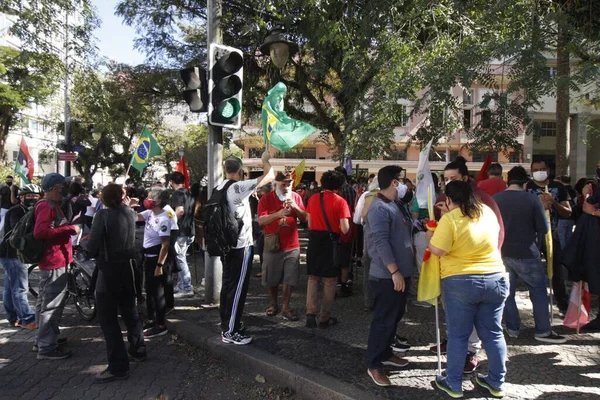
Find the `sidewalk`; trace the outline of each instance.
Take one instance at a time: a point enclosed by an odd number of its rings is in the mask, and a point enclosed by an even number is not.
[[[202,287],[195,283],[196,296],[176,301],[176,311],[168,317],[172,321],[170,327],[186,340],[265,376],[280,385],[286,385],[305,398],[346,398],[367,398],[377,396],[392,399],[444,399],[448,396],[433,388],[432,383],[437,367],[437,357],[427,349],[435,342],[435,328],[434,309],[416,307],[409,303],[408,310],[399,327],[399,333],[408,338],[412,346],[407,358],[412,362],[407,368],[392,372],[391,379],[397,387],[386,389],[376,387],[366,373],[366,346],[371,313],[363,311],[362,294],[362,270],[355,271],[355,296],[337,299],[333,313],[340,321],[338,325],[326,330],[305,328],[306,271],[305,254],[306,239],[302,239],[301,282],[292,297],[292,306],[301,318],[298,322],[284,321],[281,316],[269,317],[264,314],[269,303],[267,293],[255,275],[258,271],[258,257],[255,257],[243,321],[254,340],[250,346],[223,345],[219,338],[220,331],[218,310],[205,310],[198,308],[203,299]],[[509,399],[543,399],[596,398],[600,395],[598,367],[600,360],[599,342],[600,334],[587,334],[575,335],[573,330],[563,327],[557,315],[554,320],[556,332],[568,336],[569,342],[564,345],[546,345],[533,340],[533,320],[527,291],[518,291],[518,301],[523,321],[521,336],[517,339],[507,338],[509,356],[506,392]],[[470,377],[465,377],[465,398],[485,398],[486,392],[473,386]],[[196,255],[196,267],[190,259],[193,279],[201,279],[203,272],[201,258]],[[487,365],[483,351],[480,356],[483,360],[478,372],[486,372]],[[440,308],[443,337],[444,333],[443,312]]]

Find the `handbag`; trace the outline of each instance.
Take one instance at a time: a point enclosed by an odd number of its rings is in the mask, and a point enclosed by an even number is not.
[[[278,227],[275,233],[265,234],[264,241],[264,250],[272,253],[280,251],[280,247],[279,232],[281,225],[278,224]]]
[[[331,226],[328,220],[324,204],[324,194],[322,191],[320,194],[320,203],[325,223],[326,224],[330,239],[332,243],[337,244],[339,241],[340,236],[332,231]]]

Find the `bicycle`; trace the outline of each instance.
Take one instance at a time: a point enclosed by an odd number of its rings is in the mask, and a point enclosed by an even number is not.
[[[74,248],[74,262],[67,266],[66,272],[68,277],[67,283],[66,304],[72,296],[75,307],[79,315],[86,321],[92,321],[96,314],[96,309],[94,291],[91,287],[93,273],[95,266],[95,260],[86,258],[84,252],[78,248]],[[29,279],[29,292],[37,299],[38,293]],[[28,268],[28,276],[31,278],[32,273],[38,266],[38,264],[31,264]]]

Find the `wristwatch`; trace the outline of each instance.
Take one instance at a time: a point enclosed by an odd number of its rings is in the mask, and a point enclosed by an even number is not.
[[[165,266],[161,263],[157,263],[156,266],[158,267],[162,267]]]

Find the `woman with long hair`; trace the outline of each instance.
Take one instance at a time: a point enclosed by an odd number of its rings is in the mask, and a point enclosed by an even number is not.
[[[105,338],[109,365],[106,370],[95,378],[97,382],[107,382],[117,379],[125,379],[129,375],[129,357],[140,361],[146,359],[146,351],[142,330],[142,326],[136,307],[136,294],[135,273],[137,253],[135,246],[135,223],[137,219],[136,212],[123,203],[122,186],[111,183],[104,187],[101,193],[101,200],[105,208],[97,212],[93,220],[89,238],[84,246],[90,255],[96,257],[98,272],[95,293],[99,322]],[[127,327],[129,347],[126,351],[118,319],[119,312]]]
[[[471,186],[468,182],[457,180],[448,182],[445,189],[447,211],[441,219],[435,231],[427,234],[428,246],[433,254],[440,257],[442,296],[444,304],[448,334],[447,357],[447,375],[435,377],[436,386],[454,398],[462,397],[462,379],[464,363],[467,353],[468,340],[474,326],[485,347],[489,364],[489,375],[477,375],[477,383],[488,390],[493,396],[500,397],[504,395],[503,389],[506,372],[506,345],[501,324],[505,301],[509,294],[509,280],[498,248],[499,224],[494,212],[474,196]]]

